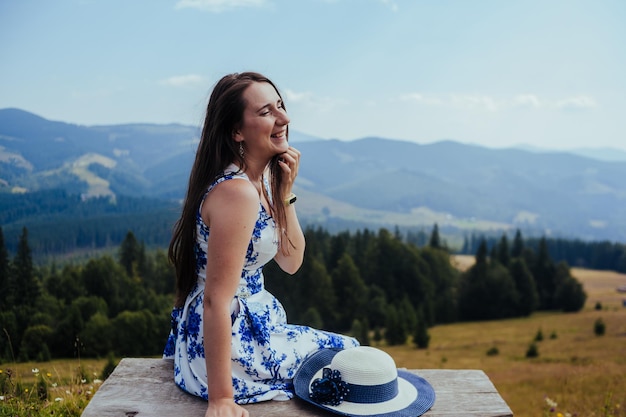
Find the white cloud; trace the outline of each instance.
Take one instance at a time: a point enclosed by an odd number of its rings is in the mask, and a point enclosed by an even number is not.
[[[318,111],[325,112],[333,110],[338,106],[346,102],[342,100],[325,97],[319,97],[310,92],[296,92],[286,88],[283,92],[288,109],[290,104],[302,105],[316,109]]]
[[[401,96],[400,99],[406,101],[412,101],[417,103],[421,103],[429,105],[440,105],[444,104],[443,100],[439,98],[431,96],[427,96],[421,93],[411,93]]]
[[[593,97],[581,95],[562,99],[556,99],[550,100],[542,98],[535,94],[524,93],[516,95],[510,98],[496,98],[488,95],[472,94],[459,94],[453,93],[445,95],[414,93],[410,93],[400,96],[400,100],[412,102],[425,105],[450,107],[460,109],[483,110],[493,112],[508,109],[523,108],[530,109],[575,110],[590,109],[595,108],[599,105]]]
[[[452,105],[456,107],[466,108],[473,109],[483,109],[491,111],[497,111],[500,106],[498,102],[493,98],[488,96],[480,95],[452,95],[451,100]]]
[[[164,85],[176,87],[196,86],[205,82],[204,77],[194,74],[190,74],[186,75],[174,76],[159,81],[159,84]]]
[[[536,95],[532,94],[520,94],[513,98],[513,105],[515,106],[531,108],[537,108],[542,107],[543,103]]]
[[[556,103],[556,107],[560,109],[569,110],[589,109],[597,107],[597,103],[592,97],[586,96],[581,95],[560,100]]]
[[[393,12],[397,12],[398,10],[398,6],[396,2],[392,0],[380,0],[383,4],[390,7],[390,8]]]
[[[285,97],[287,102],[298,103],[306,102],[310,102],[311,101],[313,96],[312,93],[308,92],[299,93],[289,89],[285,89],[284,92]]]
[[[193,8],[210,12],[217,13],[238,8],[253,7],[261,7],[267,4],[267,0],[180,0],[175,4],[175,9]]]
[[[409,93],[401,96],[400,99],[404,101],[411,101],[416,103],[434,106],[454,107],[464,109],[481,109],[491,111],[496,111],[504,105],[504,104],[489,96],[484,95],[450,94],[444,96],[442,95],[427,95],[420,93]]]

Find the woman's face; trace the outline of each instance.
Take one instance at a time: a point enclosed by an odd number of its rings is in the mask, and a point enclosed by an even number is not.
[[[243,140],[246,157],[266,158],[271,159],[274,155],[286,152],[289,146],[287,140],[287,126],[290,121],[283,106],[282,100],[272,85],[265,82],[254,82],[244,91],[243,95],[246,105],[243,116],[241,128],[235,132],[234,139],[239,142]]]

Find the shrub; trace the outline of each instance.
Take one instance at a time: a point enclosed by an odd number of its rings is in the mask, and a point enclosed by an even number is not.
[[[495,356],[499,354],[499,349],[495,346],[493,347],[492,347],[486,352],[487,356]]]
[[[601,302],[597,301],[599,302],[596,302],[595,306],[595,310],[602,310],[602,306]]]
[[[594,326],[594,332],[596,336],[600,336],[604,335],[606,330],[606,326],[602,318],[599,318],[595,321]]]
[[[20,349],[20,357],[26,360],[32,360],[37,359],[38,355],[41,352],[43,344],[47,346],[53,334],[53,330],[47,325],[35,325],[27,328],[23,336]]]
[[[538,342],[539,341],[543,341],[544,337],[541,329],[539,329],[536,334],[534,340],[534,341]]]
[[[539,354],[538,349],[536,343],[535,344],[534,342],[530,344],[526,352],[526,358],[534,358],[539,356]]]

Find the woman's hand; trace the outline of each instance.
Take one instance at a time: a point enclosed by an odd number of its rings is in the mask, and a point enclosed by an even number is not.
[[[296,149],[290,146],[287,151],[280,156],[279,163],[282,170],[282,183],[281,183],[283,199],[287,197],[292,191],[293,186],[298,173],[299,164],[301,153]]]
[[[249,415],[248,411],[234,402],[233,398],[221,398],[223,399],[209,400],[209,405],[205,414],[205,417],[248,417]]]

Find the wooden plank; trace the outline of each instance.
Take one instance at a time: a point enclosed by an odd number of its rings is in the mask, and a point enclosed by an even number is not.
[[[168,416],[203,417],[207,406],[206,402],[179,389],[173,382],[173,360],[135,358],[124,358],[98,390],[83,412],[82,417],[163,417]],[[436,402],[424,417],[512,417],[513,414],[485,373],[480,370],[409,370],[428,380],[436,391]],[[251,416],[278,417],[292,416],[297,417],[335,416],[303,401],[296,399],[289,401],[269,401],[245,406],[249,411]]]

